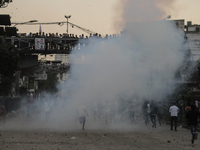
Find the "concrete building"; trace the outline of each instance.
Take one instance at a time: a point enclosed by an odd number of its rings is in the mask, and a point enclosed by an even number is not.
[[[200,25],[196,24],[192,24],[191,20],[190,22],[189,20],[185,26],[185,32],[188,42],[188,49],[191,50],[192,58],[194,60],[199,60],[200,56]]]

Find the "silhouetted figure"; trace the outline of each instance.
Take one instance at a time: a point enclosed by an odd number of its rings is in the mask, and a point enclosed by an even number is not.
[[[6,110],[4,106],[5,105],[0,105],[0,115],[3,115],[4,119],[4,124],[6,121]]]
[[[51,110],[50,101],[49,103],[46,99],[44,102],[45,115],[46,119],[47,122],[49,120],[50,108]]]
[[[150,116],[152,124],[153,124],[152,127],[156,128],[156,119],[157,111],[157,107],[155,103],[154,102],[153,100],[151,103],[151,109]]]
[[[79,121],[81,125],[82,123],[82,130],[86,130],[85,129],[86,115],[89,116],[86,109],[86,106],[80,105],[82,106],[79,106],[78,111],[79,117]]]
[[[148,109],[148,105],[147,107],[148,101],[145,101],[142,107],[143,117],[145,121],[145,125],[147,125],[148,121],[148,115],[149,117]]]
[[[159,124],[162,125],[163,123],[163,119],[162,121],[164,113],[164,108],[161,101],[159,103],[158,101],[157,110],[157,115]]]
[[[196,129],[198,124],[198,118],[200,115],[199,110],[198,112],[195,108],[197,107],[194,105],[191,106],[191,111],[189,111],[186,115],[187,120],[188,118],[189,127],[190,125],[190,129],[192,136],[192,138],[191,141],[193,145],[195,137],[196,133]]]
[[[185,108],[185,117],[190,110],[191,112],[191,106],[190,102],[188,102],[186,107]],[[189,123],[187,118],[186,118],[188,126],[189,128]]]
[[[177,131],[177,122],[179,110],[179,108],[177,107],[175,102],[173,102],[173,104],[169,109],[170,114],[171,118],[170,120],[171,128],[169,129],[173,130],[173,124],[174,122],[175,131]]]
[[[129,106],[129,115],[131,122],[132,125],[135,121],[135,118],[134,105],[132,102]]]

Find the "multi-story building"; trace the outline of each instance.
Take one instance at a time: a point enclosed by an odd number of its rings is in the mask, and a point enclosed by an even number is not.
[[[192,59],[194,60],[198,60],[200,57],[200,25],[194,24],[193,25],[191,21],[189,21],[188,21],[186,26],[185,24],[185,32],[188,42],[188,47],[190,51],[191,49]]]

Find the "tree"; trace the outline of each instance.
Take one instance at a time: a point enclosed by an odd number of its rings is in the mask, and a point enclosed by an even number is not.
[[[0,37],[0,78],[1,76],[0,83],[0,95],[2,96],[6,96],[11,93],[12,86],[15,80],[15,72],[19,70],[20,62],[20,58],[18,50],[13,46],[15,45],[6,45],[4,38]]]
[[[196,63],[195,67],[190,79],[191,80],[197,83],[196,86],[197,84],[196,89],[197,87],[200,91],[200,85],[199,87],[200,83],[200,62],[199,59]]]
[[[0,0],[0,8],[4,8],[8,6],[8,3],[12,2],[12,0]]]
[[[44,80],[38,81],[38,90],[40,91],[44,91],[53,93],[57,93],[58,91],[57,85],[58,81],[58,78],[56,73],[48,73],[47,76],[47,80]]]

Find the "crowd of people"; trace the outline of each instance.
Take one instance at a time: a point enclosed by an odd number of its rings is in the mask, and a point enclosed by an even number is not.
[[[49,38],[47,37],[52,38],[80,38],[80,39],[84,38],[88,39],[87,38],[97,37],[100,38],[104,38],[118,37],[119,35],[120,34],[116,34],[110,35],[106,34],[106,36],[104,37],[102,37],[102,35],[97,33],[93,34],[91,32],[89,36],[85,36],[84,34],[78,35],[80,36],[73,34],[69,34],[65,33],[61,34],[57,32],[56,33],[52,33],[38,32],[34,33],[30,32],[29,34],[23,33],[19,33],[18,32],[17,37],[27,37],[42,38]]]
[[[93,121],[97,121],[105,122],[105,124],[120,122],[128,123],[133,124],[140,124],[143,122],[145,126],[151,124],[152,128],[156,128],[164,124],[167,120],[170,125],[170,130],[177,131],[178,123],[178,119],[181,108],[174,102],[170,105],[165,104],[161,101],[147,100],[140,101],[136,100],[127,100],[121,99],[114,102],[106,101],[92,102],[88,105],[81,103],[77,108],[77,117],[79,120],[79,122],[82,126],[82,130],[85,130],[86,117],[90,115],[93,119]],[[197,133],[196,131],[198,124],[199,118],[200,116],[198,102],[193,104],[189,104],[185,107],[184,111],[184,115],[187,121],[188,129],[190,129],[192,136],[191,142],[194,143],[194,141],[197,137]],[[66,101],[58,97],[58,95],[53,98],[46,98],[43,94],[40,99],[42,100],[43,106],[41,110],[44,112],[46,121],[47,121],[51,118],[50,115],[53,107],[59,107],[58,109],[64,108],[63,105]],[[35,111],[37,111],[37,107],[35,107],[34,100],[39,99],[38,96],[34,96],[33,94],[29,94],[27,100],[27,117],[31,118],[31,114]],[[41,108],[41,104],[40,107]]]
[[[63,102],[63,100],[56,96],[46,96],[42,94],[41,95],[35,94],[31,92],[32,93],[28,93],[25,98],[25,102],[27,115],[27,118],[32,118],[32,115],[39,113],[43,111],[44,111],[45,115],[45,118],[47,122],[49,119],[50,112],[57,107],[61,107]]]
[[[175,102],[166,103],[166,101],[161,101],[142,99],[143,100],[133,99],[119,99],[115,101],[107,101],[109,100],[92,102],[88,103],[78,102],[78,105],[72,105],[71,101],[63,98],[58,94],[54,95],[36,94],[32,93],[28,93],[25,99],[26,112],[27,112],[26,116],[30,119],[36,115],[42,113],[45,117],[45,121],[56,119],[52,117],[53,112],[57,112],[61,115],[67,115],[65,113],[61,113],[61,111],[66,112],[66,105],[67,103],[69,110],[71,107],[70,113],[75,114],[76,118],[75,120],[79,120],[82,130],[85,130],[87,116],[91,116],[90,119],[95,122],[103,122],[106,124],[124,123],[132,125],[138,124],[151,125],[153,129],[158,127],[169,123],[169,129],[173,131],[178,131],[178,124],[180,125],[184,122],[180,122],[180,115],[183,115],[185,119],[184,120],[188,129],[191,133],[192,137],[190,142],[193,144],[198,135],[197,130],[200,114],[199,101],[189,102],[187,104],[181,105],[185,107],[180,107],[180,104],[174,101]],[[2,105],[0,105],[0,115],[2,115],[4,119],[4,123],[6,120],[6,108]],[[182,114],[179,112],[183,110]]]
[[[187,123],[189,127],[192,137],[191,141],[193,145],[194,141],[195,140],[196,140],[198,135],[197,130],[199,120],[200,114],[200,112],[197,101],[196,100],[195,104],[190,104],[189,102],[186,108],[185,106],[185,110],[187,121]]]
[[[45,40],[43,40],[45,45],[43,48],[43,49],[48,50],[69,50],[76,49],[78,44],[81,45],[88,45],[88,39],[92,41],[89,42],[93,44],[92,39],[105,39],[114,37],[118,37],[120,36],[119,34],[107,35],[104,37],[100,36],[102,35],[97,33],[96,34],[92,34],[92,32],[89,36],[85,36],[84,34],[77,36],[79,35],[63,33],[63,34],[56,33],[52,33],[38,32],[34,33],[30,32],[29,34],[23,33],[18,33],[16,37],[16,39],[14,39],[14,41],[10,38],[8,38],[6,39],[6,43],[10,43],[14,42],[14,44],[17,48],[21,49],[25,49],[34,50],[35,48],[35,38],[45,38]],[[24,38],[21,40],[17,39],[19,38]]]

